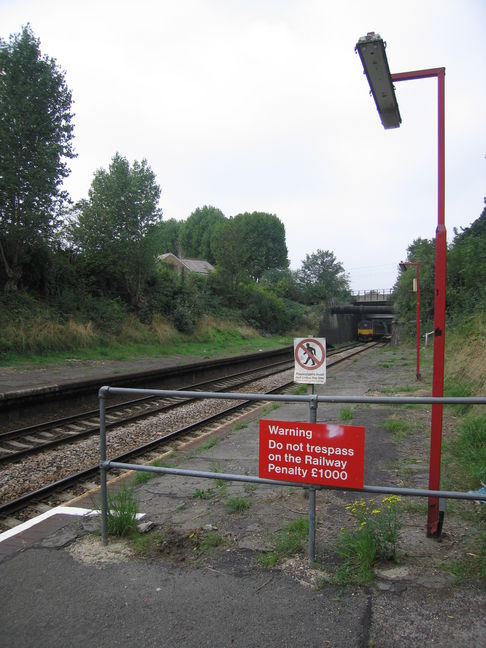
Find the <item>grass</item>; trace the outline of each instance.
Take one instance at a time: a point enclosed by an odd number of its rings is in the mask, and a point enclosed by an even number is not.
[[[120,490],[113,494],[108,494],[108,505],[107,528],[109,534],[120,537],[132,535],[136,530],[138,507],[138,503],[134,495],[133,487],[124,485]]]
[[[253,328],[230,321],[218,321],[197,330],[191,337],[180,334],[165,320],[156,319],[148,326],[133,318],[127,321],[118,333],[109,336],[96,330],[91,322],[82,323],[71,320],[64,322],[49,318],[45,315],[39,314],[34,317],[27,317],[3,327],[2,336],[4,351],[1,356],[3,366],[37,366],[75,360],[127,360],[139,357],[157,358],[177,354],[210,358],[222,354],[229,355],[270,349],[291,344],[293,340],[288,336],[260,336]]]
[[[259,563],[265,567],[273,567],[280,561],[285,558],[301,553],[303,549],[303,544],[309,533],[309,523],[308,518],[300,517],[293,521],[288,522],[283,525],[281,531],[275,536],[275,546],[273,551],[260,554],[258,558]]]
[[[406,436],[410,429],[409,424],[399,419],[394,417],[390,417],[380,426],[385,430],[392,433],[395,440],[398,440]]]
[[[479,416],[471,416],[464,419],[459,423],[458,428],[459,433],[455,441],[450,444],[450,448],[454,458],[471,487],[477,488],[480,482],[486,483],[486,413]]]
[[[159,475],[156,473],[142,471],[137,471],[135,475],[132,480],[132,485],[141,485],[146,483],[150,480]],[[158,460],[155,460],[149,464],[155,467],[171,467],[171,464],[167,462]]]
[[[471,384],[452,377],[447,377],[444,381],[444,396],[455,397],[469,397],[473,395],[473,388]],[[469,412],[472,406],[465,404],[461,404],[459,405],[446,405],[446,407],[450,409],[454,415],[463,416]]]
[[[207,500],[213,498],[215,494],[214,489],[210,488],[206,489],[202,489],[196,488],[193,494],[192,493],[192,498],[197,499],[203,500]]]
[[[242,513],[247,510],[251,507],[251,502],[248,498],[240,497],[235,497],[228,499],[225,503],[225,507],[228,512],[233,514],[237,514]]]
[[[303,395],[307,394],[308,388],[307,384],[300,384],[299,386],[294,389],[293,393],[296,395]]]
[[[193,456],[200,454],[212,448],[218,444],[220,440],[219,438],[211,438],[204,442],[197,448],[192,452]]]
[[[353,409],[349,407],[345,407],[340,410],[339,415],[339,420],[342,422],[350,421],[354,418],[354,413]]]

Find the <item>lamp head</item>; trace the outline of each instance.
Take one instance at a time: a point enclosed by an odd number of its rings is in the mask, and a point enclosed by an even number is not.
[[[381,121],[385,129],[399,128],[401,122],[401,118],[385,51],[386,44],[383,40],[380,35],[370,31],[366,36],[360,38],[355,48],[359,55],[370,86]]]

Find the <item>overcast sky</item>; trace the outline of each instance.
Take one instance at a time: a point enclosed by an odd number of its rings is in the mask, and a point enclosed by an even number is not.
[[[348,273],[354,290],[391,288],[395,282],[398,262],[406,256],[406,248],[416,237],[434,238],[437,221],[437,80],[431,79],[399,83],[396,89],[403,124],[398,130],[383,130],[354,44],[369,31],[379,32],[386,42],[391,73],[435,67],[446,67],[446,225],[451,242],[454,228],[467,227],[481,214],[486,193],[486,0],[374,0],[171,0],[0,0],[0,36],[5,40],[29,21],[44,53],[56,59],[73,94],[76,153],[66,187],[74,201],[86,196],[96,169],[107,166],[117,150],[131,161],[147,158],[162,189],[161,205],[165,219],[186,219],[198,206],[215,205],[228,217],[242,212],[263,211],[275,214],[284,222],[291,267],[297,270],[306,256],[320,249],[333,251]]]

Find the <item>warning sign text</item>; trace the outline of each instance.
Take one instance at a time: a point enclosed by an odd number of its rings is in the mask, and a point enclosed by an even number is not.
[[[365,432],[364,427],[260,420],[259,470],[259,476],[264,478],[324,485],[331,485],[344,488],[362,488],[364,476],[364,450]]]

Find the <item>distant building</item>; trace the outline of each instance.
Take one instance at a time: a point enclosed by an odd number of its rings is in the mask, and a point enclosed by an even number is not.
[[[158,256],[159,260],[172,266],[180,273],[187,271],[200,274],[207,275],[214,270],[214,266],[205,260],[201,260],[188,258],[180,258],[172,253],[166,253]]]

